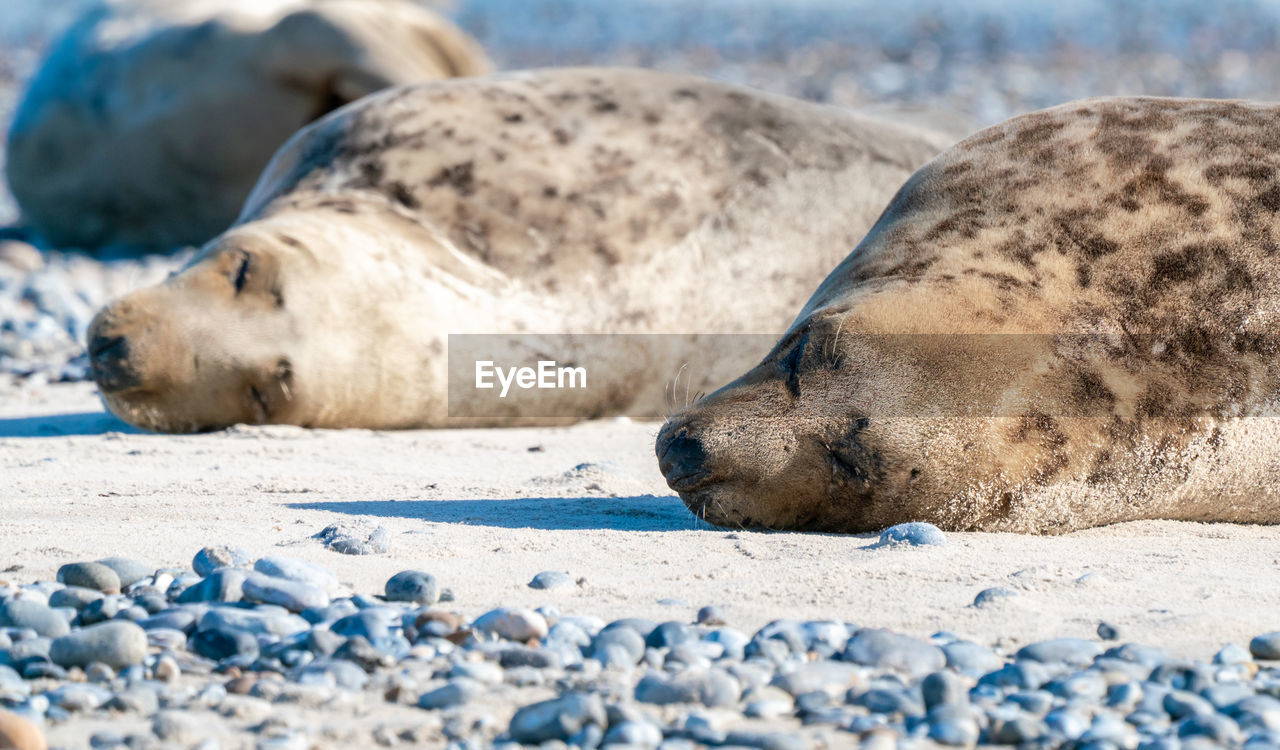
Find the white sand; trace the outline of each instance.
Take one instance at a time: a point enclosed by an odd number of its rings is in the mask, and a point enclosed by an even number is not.
[[[922,635],[944,628],[1005,649],[1052,636],[1092,637],[1100,618],[1118,625],[1123,637],[1206,659],[1222,644],[1280,628],[1280,534],[1266,527],[1160,522],[1125,524],[1058,537],[949,533],[946,548],[876,549],[873,537],[749,532],[710,528],[696,522],[664,485],[653,456],[654,423],[596,422],[570,428],[378,433],[361,431],[311,432],[293,428],[242,428],[219,434],[179,437],[137,434],[101,411],[90,385],[0,386],[0,571],[15,582],[52,578],[61,563],[110,555],[131,556],[159,566],[187,565],[198,548],[218,541],[240,545],[254,555],[289,554],[324,563],[358,591],[379,594],[387,577],[407,567],[429,571],[457,593],[457,610],[471,617],[497,605],[554,605],[567,613],[689,620],[702,604],[722,604],[732,624],[749,631],[777,617],[834,618]],[[330,523],[383,524],[392,534],[391,554],[359,557],[331,552],[309,537]],[[535,573],[556,568],[585,579],[577,589],[542,592],[526,587]],[[1019,589],[1022,595],[979,610],[970,605],[975,594],[991,585]],[[667,597],[683,599],[688,607],[657,604]]]

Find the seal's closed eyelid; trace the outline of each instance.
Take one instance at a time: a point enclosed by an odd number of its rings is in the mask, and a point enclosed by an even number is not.
[[[799,338],[788,353],[778,361],[779,365],[784,371],[787,377],[786,384],[787,389],[793,398],[798,398],[800,394],[801,363],[809,341],[809,331],[806,326]]]
[[[247,281],[249,271],[251,263],[251,255],[245,251],[241,250],[235,252],[235,259],[232,266],[230,275],[234,288],[236,294],[238,295],[242,292]]]

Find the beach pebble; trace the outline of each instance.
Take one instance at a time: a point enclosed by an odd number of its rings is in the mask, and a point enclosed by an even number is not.
[[[901,671],[916,677],[920,677],[943,668],[947,662],[944,652],[936,646],[914,638],[881,629],[863,629],[850,639],[842,657],[847,661],[874,667]]]
[[[635,699],[640,702],[662,705],[674,703],[699,703],[711,707],[731,706],[736,704],[741,694],[740,685],[736,679],[723,670],[714,668],[692,668],[673,675],[648,674],[637,683],[634,692]]]
[[[976,678],[1000,668],[1004,662],[997,654],[989,648],[973,642],[961,640],[952,642],[942,646],[947,666],[963,674]]]
[[[106,566],[116,573],[121,588],[125,589],[142,580],[152,576],[155,571],[153,567],[134,559],[116,556],[97,560],[98,564]]]
[[[520,608],[502,607],[483,614],[472,623],[472,628],[481,632],[491,633],[509,640],[519,641],[540,640],[548,634],[548,624],[543,616],[531,610]]]
[[[87,627],[55,639],[50,647],[50,660],[62,667],[84,667],[94,662],[101,662],[117,670],[142,663],[147,654],[147,637],[145,631],[135,623],[117,620]]]
[[[663,734],[661,729],[648,721],[636,720],[627,720],[611,726],[603,739],[603,743],[607,746],[611,745],[638,748],[655,748],[663,742]]]
[[[370,531],[341,525],[332,525],[323,529],[312,537],[322,542],[326,548],[342,554],[359,555],[385,554],[389,551],[390,533],[386,528],[379,526]]]
[[[699,633],[690,625],[675,621],[669,621],[660,624],[651,631],[645,641],[647,647],[656,648],[672,648],[679,645],[699,640]]]
[[[1021,648],[1015,656],[1019,659],[1025,659],[1048,664],[1059,663],[1071,666],[1086,666],[1101,652],[1101,648],[1094,642],[1076,638],[1057,638],[1034,643]]]
[[[464,677],[452,679],[444,685],[422,694],[419,698],[417,703],[418,707],[426,709],[442,709],[456,707],[474,700],[485,692],[486,688],[484,683]]]
[[[961,705],[968,702],[968,683],[958,675],[949,671],[939,671],[927,675],[922,681],[920,687],[926,711],[942,705]]]
[[[930,711],[927,717],[929,725],[928,738],[940,744],[951,746],[971,747],[977,743],[981,729],[979,721],[974,711],[966,706],[945,703]]]
[[[817,661],[798,666],[785,672],[780,672],[774,676],[770,684],[794,697],[817,691],[832,693],[842,693],[858,679],[859,668],[854,665],[833,661]]]
[[[1000,601],[1020,596],[1018,591],[1004,587],[991,587],[983,590],[976,595],[972,606],[982,608]]]
[[[194,713],[180,710],[167,710],[157,713],[152,722],[152,732],[156,737],[165,742],[186,747],[192,746],[208,738],[210,727],[208,720]]]
[[[514,741],[526,744],[538,744],[555,740],[566,741],[588,726],[593,725],[602,729],[608,724],[603,703],[599,695],[573,692],[554,699],[544,701],[523,707],[516,711],[509,725],[508,733]]]
[[[570,587],[574,585],[574,579],[567,572],[551,570],[547,570],[539,573],[533,577],[528,586],[534,589],[547,590]]]
[[[634,666],[643,658],[645,651],[645,639],[633,629],[625,627],[603,629],[591,642],[591,653],[592,657],[602,662],[606,661],[606,655],[612,661],[620,654],[623,660],[630,666]]]
[[[708,605],[699,609],[696,618],[696,622],[701,625],[712,626],[723,626],[727,624],[726,617],[721,607],[714,605]]]
[[[922,522],[909,522],[889,527],[882,532],[879,538],[879,545],[939,546],[944,546],[946,542],[944,533],[935,525]]]
[[[206,658],[216,661],[221,661],[235,657],[243,657],[246,661],[256,658],[259,652],[259,641],[252,634],[241,630],[216,626],[210,627],[201,627],[190,639],[189,647],[194,652]]]
[[[56,610],[38,601],[26,598],[19,599],[0,600],[0,627],[30,629],[42,637],[55,638],[65,635],[71,630],[66,618]]]
[[[9,748],[13,750],[46,750],[47,745],[43,734],[37,726],[27,719],[10,711],[0,709],[0,748]]]
[[[101,563],[93,562],[77,562],[61,566],[57,572],[57,580],[69,586],[75,586],[92,589],[106,593],[119,593],[122,587],[120,577],[113,569]]]
[[[253,574],[246,577],[241,585],[244,599],[257,603],[278,605],[293,612],[328,606],[330,598],[324,589],[301,581],[273,577],[260,574]]]
[[[1251,663],[1253,660],[1251,652],[1240,645],[1232,643],[1225,646],[1218,651],[1213,658],[1213,663],[1227,665]]]
[[[251,563],[251,558],[243,549],[230,545],[215,545],[203,548],[194,557],[192,563],[193,570],[201,577],[206,577],[219,568],[241,568],[248,567]]]
[[[52,593],[49,598],[49,607],[69,607],[78,611],[82,610],[89,604],[99,599],[103,598],[104,594],[98,590],[72,586],[68,586]]]
[[[268,556],[254,562],[254,570],[268,576],[290,580],[308,584],[331,594],[335,593],[340,587],[337,577],[325,567],[302,559],[280,556]]]
[[[439,602],[439,586],[435,577],[428,573],[410,570],[406,570],[396,574],[387,581],[384,587],[385,598],[389,601],[409,602],[421,605],[431,605]]]
[[[1101,621],[1097,627],[1097,636],[1103,640],[1118,640],[1120,636],[1120,630],[1114,625],[1105,621]]]
[[[66,711],[74,713],[92,711],[108,702],[112,696],[111,692],[97,685],[81,684],[72,682],[58,687],[45,693],[45,697],[49,700],[50,704]]]
[[[1255,659],[1264,660],[1280,660],[1280,631],[1275,631],[1254,637],[1249,644],[1249,651]]]
[[[176,602],[182,604],[202,602],[213,602],[234,603],[243,600],[243,584],[253,572],[236,568],[220,568],[211,572],[198,583],[187,588],[178,595]]]

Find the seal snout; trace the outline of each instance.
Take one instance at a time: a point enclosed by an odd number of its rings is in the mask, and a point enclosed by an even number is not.
[[[700,440],[689,435],[684,428],[671,430],[664,429],[659,436],[656,449],[659,460],[659,466],[670,488],[678,492],[690,492],[708,483],[711,474],[707,466],[707,455]]]
[[[124,336],[95,333],[90,339],[88,345],[88,353],[93,376],[99,387],[105,392],[116,392],[138,387],[141,383],[140,376],[129,360],[130,349],[128,339]]]

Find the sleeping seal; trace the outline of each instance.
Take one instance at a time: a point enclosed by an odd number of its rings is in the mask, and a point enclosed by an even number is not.
[[[293,137],[268,167],[234,227],[205,246],[189,266],[164,284],[132,294],[102,310],[88,333],[93,372],[110,409],[136,425],[162,431],[206,431],[242,422],[380,428],[450,425],[446,391],[446,336],[461,333],[778,333],[811,289],[867,230],[901,181],[943,147],[938,138],[831,108],[690,77],[635,70],[579,68],[447,81],[381,92],[329,116]],[[548,392],[580,416],[619,413],[648,398],[661,413],[663,386],[643,353],[623,351],[594,377],[592,392]],[[549,414],[513,408],[484,423]]]
[[[1276,339],[1280,300],[1280,106],[1232,101],[1121,98],[1082,101],[1015,118],[974,135],[927,164],[906,183],[865,239],[818,288],[771,354],[735,382],[677,414],[661,430],[656,446],[662,472],[693,512],[718,525],[859,532],[910,520],[929,521],[946,529],[1057,532],[1140,518],[1267,523],[1280,522],[1280,423],[1275,410],[1280,389]]]
[[[348,102],[389,86],[486,72],[490,66],[476,43],[446,20],[408,0],[115,0],[95,6],[58,40],[24,96],[9,133],[6,174],[28,230],[53,246],[95,249],[110,245],[154,252],[203,243],[229,226],[273,153],[299,128]]]

